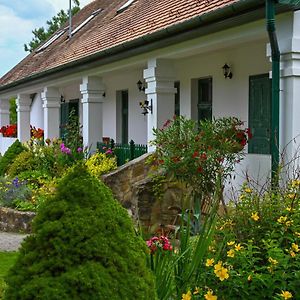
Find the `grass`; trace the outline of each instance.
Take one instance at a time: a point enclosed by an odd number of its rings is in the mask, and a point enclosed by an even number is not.
[[[0,252],[0,300],[1,298],[2,300],[5,287],[4,277],[7,273],[8,271],[14,263],[17,257],[18,253],[16,252]]]

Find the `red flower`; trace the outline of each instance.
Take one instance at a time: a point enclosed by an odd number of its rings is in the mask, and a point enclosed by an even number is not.
[[[202,153],[200,158],[202,159],[200,160],[206,160],[207,158],[207,156],[205,152],[203,153]]]
[[[172,161],[175,163],[180,161],[180,158],[178,157],[174,157],[173,156]]]
[[[248,136],[248,139],[250,139],[254,136],[253,135],[250,128],[247,128],[245,131]]]
[[[203,169],[200,165],[197,169],[198,174],[199,173],[202,173],[203,171]]]
[[[195,151],[192,156],[194,158],[199,157],[199,152],[197,151]]]

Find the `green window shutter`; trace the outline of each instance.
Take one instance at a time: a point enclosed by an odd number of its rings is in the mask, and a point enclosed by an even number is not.
[[[122,125],[122,142],[123,144],[127,144],[128,142],[128,90],[123,90],[122,93],[121,107]]]
[[[174,87],[178,90],[177,91],[175,95],[175,110],[174,112],[176,116],[179,116],[180,114],[180,83],[181,82],[177,81],[174,83]]]
[[[279,0],[277,1],[281,4],[296,5],[300,5],[300,0]]]
[[[197,103],[198,109],[198,121],[207,120],[212,120],[212,78],[206,78],[202,79],[199,79],[198,82],[198,105]]]
[[[267,73],[263,75],[255,76],[251,76],[249,79],[249,127],[253,135],[252,139],[249,140],[248,149],[248,153],[261,154],[271,154],[271,135],[270,137],[271,131],[271,81]]]

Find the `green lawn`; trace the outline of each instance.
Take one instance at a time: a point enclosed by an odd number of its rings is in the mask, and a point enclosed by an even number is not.
[[[4,277],[8,271],[9,269],[14,263],[17,257],[17,252],[0,252],[0,299],[2,299],[3,294],[5,286]]]

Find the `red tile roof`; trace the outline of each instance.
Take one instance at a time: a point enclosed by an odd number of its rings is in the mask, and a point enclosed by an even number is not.
[[[95,0],[81,10],[78,14],[73,17],[73,29],[80,24],[96,10],[102,8],[103,10],[85,26],[81,29],[69,40],[67,31],[63,35],[44,50],[38,53],[34,52],[30,54],[10,71],[0,79],[0,88],[25,78],[75,61],[121,44],[150,34],[200,15],[219,9],[239,1],[240,0],[135,0],[127,9],[120,13],[116,11],[128,0]]]

